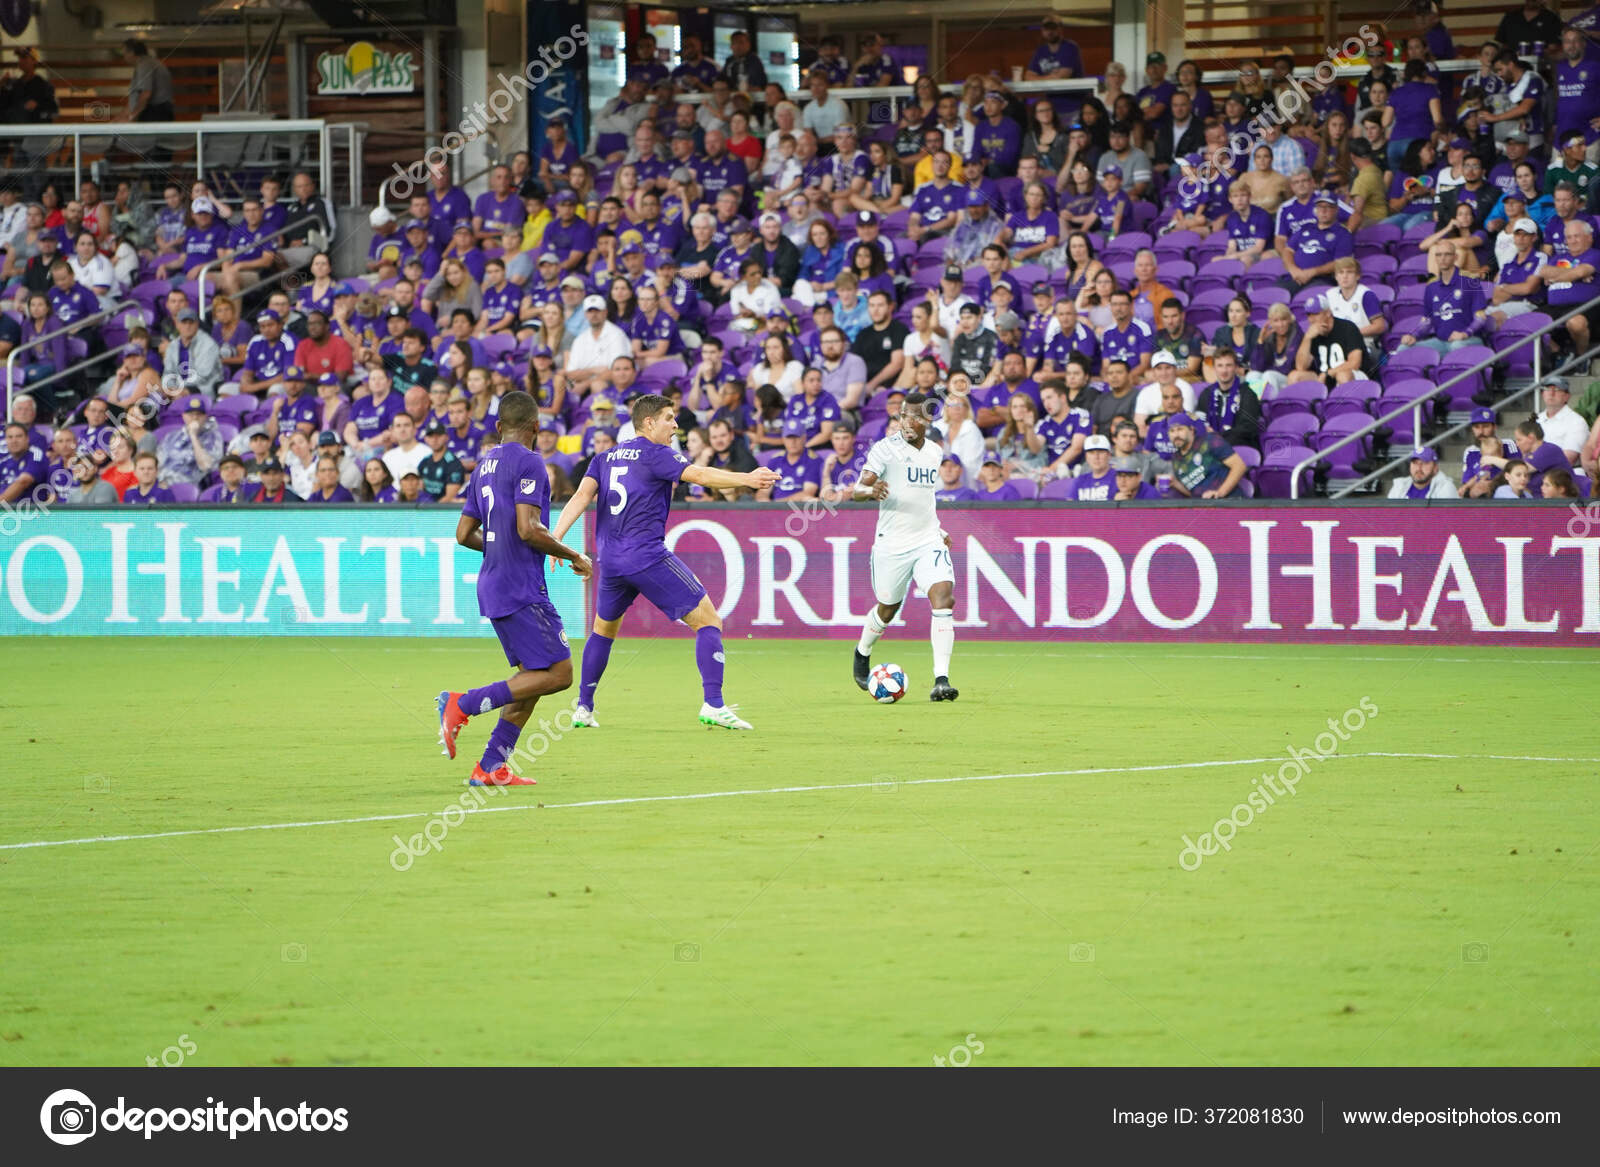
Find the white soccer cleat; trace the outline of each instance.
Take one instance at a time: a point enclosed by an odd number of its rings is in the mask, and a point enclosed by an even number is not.
[[[713,708],[707,703],[703,703],[699,715],[700,722],[705,725],[740,730],[752,730],[753,726],[739,717],[736,713],[737,706],[724,706],[720,708]]]
[[[575,728],[599,728],[599,724],[593,711],[586,707],[579,705],[574,710],[572,720]]]

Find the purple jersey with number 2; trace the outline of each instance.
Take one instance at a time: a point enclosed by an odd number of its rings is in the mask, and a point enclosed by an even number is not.
[[[596,556],[598,568],[596,615],[603,620],[617,620],[641,593],[672,620],[681,619],[696,607],[706,591],[695,576],[665,545],[665,529],[674,488],[689,461],[670,447],[638,436],[593,459],[585,475],[597,482]]]
[[[525,544],[517,532],[516,507],[519,502],[537,507],[542,522],[548,525],[550,499],[548,475],[541,455],[517,443],[502,443],[485,454],[475,467],[463,505],[463,514],[479,520],[483,527],[483,564],[476,583],[481,614],[491,618],[504,616],[546,597],[545,556]]]

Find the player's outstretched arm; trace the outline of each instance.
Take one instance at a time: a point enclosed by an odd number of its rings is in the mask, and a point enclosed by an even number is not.
[[[723,470],[691,464],[683,469],[680,476],[683,481],[714,490],[745,488],[760,490],[771,486],[780,480],[781,476],[774,470],[763,467],[744,473]]]
[[[587,508],[598,492],[598,483],[596,479],[585,476],[564,508],[553,530],[553,534],[556,539],[561,539]]]
[[[533,505],[519,502],[517,506],[517,536],[530,548],[547,556],[569,562],[576,574],[586,578],[593,568],[587,557],[569,548],[552,535],[551,531],[545,527],[540,517],[540,510]]]
[[[851,496],[854,500],[860,501],[871,500],[880,500],[887,497],[889,490],[887,481],[880,479],[876,473],[871,471],[864,471],[853,485]]]
[[[458,521],[456,536],[458,544],[480,553],[484,550],[482,535],[479,520],[475,517],[463,514]]]

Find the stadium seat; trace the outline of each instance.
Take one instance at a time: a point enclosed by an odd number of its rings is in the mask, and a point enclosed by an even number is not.
[[[1196,296],[1215,291],[1225,291],[1229,300],[1235,295],[1246,269],[1243,263],[1237,260],[1213,259],[1198,269],[1191,284],[1191,290]]]
[[[1031,479],[1017,478],[1009,479],[1010,484],[1022,500],[1032,500],[1038,496],[1038,484]]]
[[[1401,260],[1397,270],[1392,278],[1402,283],[1409,282],[1420,283],[1425,282],[1430,278],[1428,270],[1428,255],[1414,255]]]
[[[185,503],[195,502],[198,498],[198,490],[195,485],[187,482],[175,482],[168,487],[176,502]]]
[[[679,359],[670,359],[657,362],[646,367],[638,373],[638,385],[654,389],[666,386],[672,379],[686,377],[688,372],[685,362]]]
[[[1319,404],[1328,393],[1324,386],[1314,382],[1299,382],[1279,387],[1268,387],[1262,396],[1263,417],[1268,423],[1279,417],[1299,412],[1316,413]]]
[[[868,445],[883,438],[887,429],[887,417],[863,423],[858,432],[857,437],[858,444]]]
[[[1343,414],[1329,420],[1317,434],[1313,435],[1310,445],[1331,464],[1347,466],[1372,452],[1373,436],[1369,435],[1329,453],[1325,452],[1333,445],[1370,425],[1373,419],[1369,416],[1353,414]]]
[[[1384,369],[1385,382],[1394,379],[1402,373],[1406,376],[1415,376],[1421,373],[1431,372],[1440,362],[1440,354],[1430,348],[1413,347],[1395,351],[1390,357]]]
[[[1493,348],[1501,356],[1508,375],[1514,377],[1532,377],[1535,345],[1544,345],[1544,340],[1532,341],[1527,338],[1554,322],[1551,316],[1542,312],[1531,312],[1508,320],[1491,337]]]
[[[1381,395],[1382,387],[1378,383],[1363,379],[1358,379],[1335,386],[1321,403],[1320,411],[1325,423],[1329,419],[1347,413],[1370,415],[1371,404]]]
[[[503,332],[484,335],[480,340],[487,362],[492,364],[510,354],[516,346],[515,336]]]
[[[1263,455],[1262,464],[1256,474],[1257,495],[1264,498],[1290,498],[1294,466],[1306,459],[1315,457],[1315,451],[1304,445],[1285,444],[1269,450]],[[1315,463],[1301,472],[1299,495],[1306,498],[1313,492]]]
[[[1070,498],[1073,480],[1069,478],[1057,478],[1047,483],[1037,491],[1037,498],[1041,499],[1062,500]]]
[[[1443,355],[1432,375],[1433,382],[1440,387],[1441,394],[1450,398],[1453,408],[1470,410],[1473,405],[1472,396],[1488,388],[1490,368],[1486,367],[1478,370],[1452,385],[1447,384],[1468,370],[1489,360],[1493,355],[1493,350],[1483,344],[1473,344]]]
[[[1158,262],[1156,279],[1170,289],[1188,291],[1189,281],[1196,275],[1196,266],[1186,259],[1172,259]]]
[[[1263,436],[1263,450],[1269,452],[1279,447],[1289,445],[1305,445],[1310,437],[1319,431],[1318,419],[1306,409],[1279,415],[1267,424]]]

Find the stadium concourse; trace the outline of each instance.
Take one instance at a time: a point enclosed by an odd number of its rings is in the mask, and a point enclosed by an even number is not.
[[[898,426],[899,395],[915,387],[938,396],[944,500],[1288,497],[1294,468],[1390,409],[1481,364],[1411,418],[1329,451],[1300,493],[1356,482],[1390,457],[1412,456],[1391,497],[1587,497],[1600,443],[1600,393],[1583,358],[1597,338],[1600,88],[1583,82],[1600,48],[1574,26],[1543,43],[1459,45],[1427,5],[1408,39],[1362,46],[1363,75],[1290,102],[1292,58],[1238,62],[1234,90],[1201,85],[1198,64],[1151,53],[1132,70],[1113,62],[1094,88],[1022,94],[991,74],[945,90],[923,75],[893,122],[880,101],[855,112],[829,89],[898,83],[874,41],[853,61],[825,37],[801,96],[768,85],[747,45],[719,67],[690,46],[670,69],[647,45],[583,142],[552,124],[536,158],[521,152],[477,189],[456,189],[445,171],[401,206],[369,209],[372,238],[363,270],[334,271],[331,241],[349,226],[303,172],[264,180],[259,197],[228,202],[199,184],[104,194],[87,181],[74,199],[20,206],[15,189],[0,195],[7,301],[0,346],[18,351],[0,501],[455,504],[509,388],[525,385],[542,404],[541,451],[561,501],[595,452],[631,435],[628,401],[646,388],[676,397],[682,449],[701,465],[779,470],[771,498],[844,498],[871,445]],[[1031,81],[1079,78],[1082,58],[1053,17],[1028,30],[1014,76]],[[1445,427],[1472,422],[1461,459],[1427,444]],[[1529,387],[1538,400],[1503,417],[1489,406]],[[1557,18],[1532,4],[1507,16],[1537,30]],[[1562,360],[1579,375],[1532,386],[1534,371]],[[1532,345],[1526,339],[1574,309],[1582,310]],[[1436,62],[1465,57],[1477,67],[1442,71]]]

